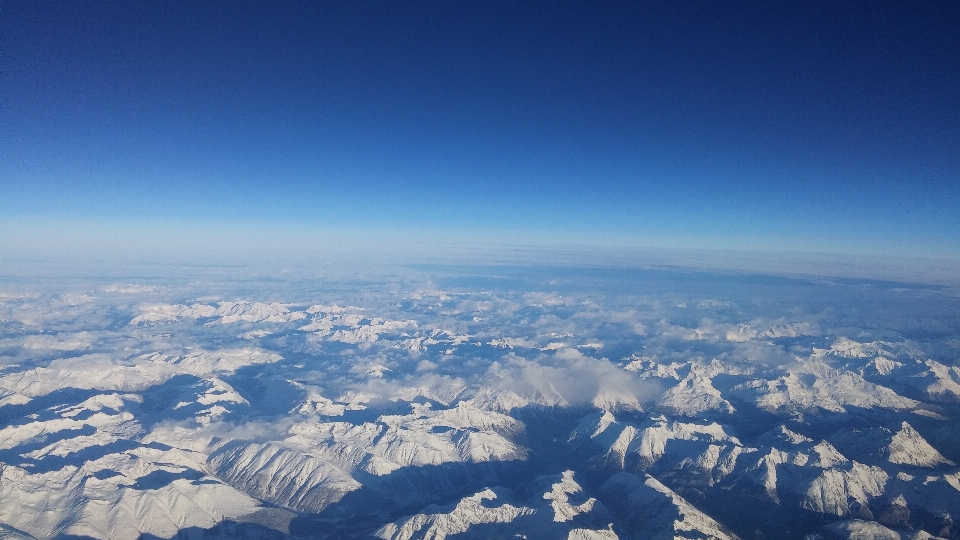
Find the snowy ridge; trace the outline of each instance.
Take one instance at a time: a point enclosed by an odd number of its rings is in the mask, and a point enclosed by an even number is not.
[[[900,424],[900,429],[895,432],[885,428],[877,428],[865,431],[852,431],[835,435],[832,440],[853,455],[861,456],[866,459],[876,459],[895,464],[929,468],[945,465],[954,466],[953,462],[947,459],[934,448],[908,423],[905,421]]]
[[[776,413],[799,413],[812,411],[847,412],[847,406],[862,408],[879,408],[899,410],[913,409],[919,405],[918,401],[901,396],[890,389],[867,381],[857,373],[832,368],[821,362],[810,360],[802,363],[798,368],[772,380],[756,379],[737,386],[733,391],[741,398],[753,401],[761,408]]]
[[[583,489],[575,480],[573,471],[566,471],[559,475],[539,477],[533,483],[533,494],[523,502],[517,502],[518,496],[510,490],[500,487],[487,488],[452,505],[443,507],[433,506],[426,508],[423,512],[386,525],[377,531],[376,536],[386,540],[436,539],[441,540],[455,535],[459,538],[488,538],[529,534],[540,537],[612,540],[619,538],[612,529],[612,515],[594,498],[585,496]]]
[[[213,319],[220,324],[229,324],[239,322],[260,322],[285,323],[306,318],[307,314],[300,311],[290,311],[289,305],[274,303],[267,304],[258,302],[251,302],[239,301],[222,301],[216,306],[205,304],[193,304],[189,306],[182,304],[160,304],[143,306],[140,314],[130,321],[130,325],[152,324],[175,321],[183,319]]]
[[[0,520],[36,538],[51,538],[61,534],[89,535],[134,540],[144,533],[169,538],[183,527],[211,527],[223,519],[251,513],[259,507],[258,502],[207,475],[195,456],[181,452],[145,448],[133,452],[108,454],[98,459],[84,463],[82,467],[68,466],[55,471],[32,473],[14,466],[7,466],[0,470]]]
[[[669,420],[663,416],[655,417],[640,425],[619,422],[612,412],[605,411],[587,416],[581,422],[570,434],[570,441],[575,444],[587,442],[602,449],[606,462],[624,468],[631,462],[639,469],[647,468],[655,463],[667,453],[668,443],[673,440],[694,441],[705,447],[711,442],[728,441],[739,446],[739,441],[726,433],[719,423],[700,424]]]
[[[271,444],[228,444],[211,454],[209,460],[210,465],[220,479],[258,498],[284,507],[306,512],[316,513],[342,498],[344,494],[360,488],[360,484],[338,468],[322,460],[300,452]]]
[[[651,476],[642,477],[628,473],[616,473],[602,486],[602,494],[612,507],[626,516],[632,538],[656,540],[695,539],[738,540],[738,537],[728,531],[719,523],[700,511],[674,492]]]
[[[525,458],[525,450],[508,439],[522,431],[522,424],[507,416],[491,411],[482,411],[462,401],[456,408],[435,410],[427,406],[418,407],[413,414],[380,416],[377,421],[356,425],[344,422],[299,423],[290,428],[290,437],[283,443],[323,458],[335,461],[338,465],[349,469],[358,468],[375,475],[384,475],[405,466],[437,465],[449,462],[477,463],[481,462],[518,460]]]
[[[692,371],[675,386],[667,391],[659,403],[660,407],[676,415],[695,417],[707,411],[733,414],[735,409],[712,384],[710,378],[706,376],[697,370]]]
[[[924,531],[907,531],[901,532],[893,530],[875,522],[860,520],[848,520],[828,525],[825,529],[832,537],[842,540],[943,540]]]
[[[122,392],[141,391],[164,382],[177,375],[186,374],[205,376],[216,374],[228,374],[246,366],[279,361],[280,355],[251,348],[193,353],[183,356],[170,356],[157,353],[146,354],[126,361],[117,361],[105,355],[93,354],[53,361],[48,367],[40,367],[0,377],[0,388],[12,394],[29,398],[45,395],[62,388],[90,389]]]
[[[4,295],[0,310],[0,537],[54,538],[65,534],[101,538],[178,537],[232,538],[345,537],[418,538],[786,538],[950,538],[960,536],[960,431],[954,424],[960,414],[960,305],[940,298],[941,292],[862,287],[853,292],[877,297],[876,304],[836,305],[834,283],[818,301],[809,282],[781,301],[748,286],[717,299],[681,291],[649,292],[641,280],[590,281],[591,270],[518,290],[440,286],[412,278],[420,270],[406,269],[383,282],[347,281],[332,287],[315,281],[301,290],[282,280],[237,286],[278,302],[210,301],[203,288],[91,285],[83,291]]]

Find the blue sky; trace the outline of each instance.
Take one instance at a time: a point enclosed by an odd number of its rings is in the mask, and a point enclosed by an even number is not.
[[[0,74],[0,215],[8,256],[25,242],[56,247],[73,234],[95,235],[102,245],[163,231],[174,245],[179,235],[214,238],[256,230],[383,238],[465,239],[493,242],[817,251],[960,257],[960,6],[954,3],[781,2],[773,3],[661,2],[360,2],[339,3],[118,2],[7,2],[2,5],[3,70]]]

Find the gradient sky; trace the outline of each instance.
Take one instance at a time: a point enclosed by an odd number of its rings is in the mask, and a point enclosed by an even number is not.
[[[804,250],[960,257],[960,3],[954,2],[260,2],[3,2],[0,6],[0,221],[5,237],[39,242],[82,229],[106,237],[159,229],[200,236],[205,231],[338,231],[356,235],[467,238],[511,242]]]

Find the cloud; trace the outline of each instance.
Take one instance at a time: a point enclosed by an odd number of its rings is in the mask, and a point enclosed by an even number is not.
[[[659,399],[662,394],[662,387],[652,382],[641,379],[633,373],[622,369],[605,359],[598,359],[587,356],[572,348],[564,348],[551,355],[543,355],[531,360],[511,353],[491,365],[482,381],[484,385],[525,395],[536,392],[560,405],[582,405],[607,400],[613,395],[615,404],[636,406],[646,401]]]
[[[88,332],[80,332],[72,334],[62,333],[54,335],[34,335],[28,336],[23,339],[23,347],[26,349],[32,349],[66,351],[82,350],[90,348],[93,342],[93,335]]]
[[[511,349],[515,347],[532,348],[537,346],[537,341],[523,338],[511,337],[502,337],[489,341],[487,344],[494,347]]]
[[[434,369],[438,366],[436,363],[426,360],[421,360],[417,366],[416,371],[420,372],[423,371],[430,371]]]
[[[523,295],[523,299],[528,306],[539,307],[553,307],[563,305],[565,304],[565,300],[556,292],[547,293],[541,292],[531,292]]]
[[[112,284],[107,286],[103,290],[104,292],[126,294],[138,294],[156,291],[159,288],[152,286],[129,284],[124,285],[118,284]]]

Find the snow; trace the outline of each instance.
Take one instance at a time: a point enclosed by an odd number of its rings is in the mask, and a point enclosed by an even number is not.
[[[912,465],[922,467],[934,467],[941,464],[954,465],[952,461],[945,458],[934,448],[908,423],[904,421],[901,425],[901,429],[892,438],[887,449],[887,458],[890,463]]]
[[[283,514],[288,524],[316,521],[333,537],[430,538],[735,538],[725,522],[749,532],[737,501],[765,518],[754,523],[760,536],[777,537],[776,524],[790,522],[796,535],[849,538],[927,538],[956,535],[944,516],[960,516],[960,471],[955,462],[960,433],[953,425],[960,396],[959,338],[949,313],[919,319],[835,303],[831,295],[809,301],[833,307],[811,311],[798,300],[753,295],[759,288],[717,299],[687,292],[637,292],[627,280],[601,290],[573,279],[558,293],[467,286],[443,291],[407,268],[385,281],[310,282],[250,281],[237,286],[263,302],[197,284],[126,287],[94,282],[80,291],[0,295],[0,537],[51,538],[66,534],[104,538],[173,537],[194,526],[198,535],[228,537],[263,530],[241,526],[266,507]],[[896,306],[928,312],[936,306],[878,288],[869,294],[890,294]],[[924,333],[917,320],[931,322],[930,339],[907,339]]]
[[[253,496],[280,506],[304,512],[318,513],[350,492],[360,488],[360,484],[334,465],[305,453],[273,444],[227,444],[210,455],[209,462],[219,478]]]
[[[626,513],[632,537],[659,540],[710,538],[718,540],[735,540],[739,537],[728,531],[716,521],[697,509],[676,493],[651,476],[641,477],[633,474],[620,472],[610,477],[603,486],[601,490],[606,500],[610,500],[612,507]]]
[[[697,417],[708,411],[717,411],[727,414],[731,414],[735,412],[734,408],[712,384],[710,378],[697,371],[691,370],[691,372],[675,386],[667,391],[659,403],[660,407],[670,411],[674,414],[691,417]]]
[[[886,428],[874,428],[863,431],[858,430],[838,433],[833,438],[834,443],[846,449],[847,453],[855,454],[863,459],[873,459],[895,464],[929,468],[945,465],[953,466],[953,462],[947,459],[924,439],[909,423],[903,421],[896,432]]]
[[[759,407],[771,412],[784,413],[796,413],[808,411],[847,412],[847,407],[907,410],[917,407],[920,403],[915,400],[901,396],[890,389],[867,381],[857,373],[832,368],[817,360],[805,361],[785,375],[770,380],[756,379],[740,385],[734,389],[738,395],[755,401]]]
[[[662,416],[653,418],[641,425],[618,422],[610,412],[590,414],[572,431],[569,438],[574,442],[588,442],[603,449],[608,462],[617,463],[620,468],[625,466],[629,456],[636,456],[641,466],[648,467],[666,454],[668,442],[672,440],[697,441],[705,447],[710,443],[721,441],[728,441],[736,445],[740,444],[736,438],[728,435],[718,423],[703,424],[677,421],[671,421]]]
[[[846,469],[834,468],[824,470],[809,486],[801,503],[802,508],[823,514],[846,516],[851,514],[851,502],[855,502],[863,507],[867,507],[870,499],[881,495],[889,476],[880,468],[861,464],[854,461]]]
[[[575,505],[570,502],[570,495],[582,492],[582,488],[574,480],[574,472],[569,470],[563,472],[560,481],[552,484],[549,491],[543,494],[543,498],[550,501],[550,505],[553,510],[553,522],[564,522],[571,521],[577,516],[591,511],[597,502],[595,498],[589,498],[579,505]]]
[[[436,513],[420,514],[407,518],[401,522],[388,524],[377,531],[376,536],[386,540],[404,540],[416,538],[431,538],[437,540],[442,540],[450,536],[467,532],[473,524],[510,523],[519,517],[534,513],[534,509],[514,506],[508,503],[503,503],[493,507],[485,503],[498,500],[501,496],[494,489],[488,488],[480,492],[463,499],[451,508],[428,508],[426,512],[435,511]]]
[[[130,321],[131,325],[155,324],[185,319],[213,319],[220,324],[228,324],[240,322],[260,322],[285,323],[306,318],[307,314],[300,311],[291,311],[288,305],[277,303],[268,304],[259,302],[235,301],[222,301],[216,306],[204,304],[193,304],[189,306],[182,304],[162,304],[146,305],[141,308],[141,314],[135,317]]]
[[[158,353],[145,354],[129,360],[118,360],[102,354],[90,354],[51,362],[48,367],[40,367],[0,377],[0,388],[9,393],[31,398],[45,395],[63,388],[91,389],[122,392],[141,391],[184,373],[203,377],[215,374],[228,374],[247,366],[280,361],[280,355],[250,348],[228,350],[195,352],[182,356],[171,356]]]
[[[145,459],[132,454],[109,454],[80,468],[72,466],[44,473],[31,473],[17,467],[5,466],[0,471],[0,521],[37,538],[51,538],[61,534],[83,535],[133,540],[145,533],[168,538],[184,527],[210,527],[222,520],[247,514],[260,508],[257,501],[200,472],[182,477],[189,468],[171,464],[167,458],[175,457],[161,453],[152,459]],[[138,486],[138,482],[151,478],[151,473],[159,479],[168,478],[173,481]],[[114,474],[98,478],[92,473],[108,469]]]
[[[898,532],[875,522],[853,519],[827,525],[825,529],[837,537],[844,540],[935,540],[939,538],[922,531],[912,531]]]
[[[609,511],[593,497],[584,497],[583,489],[575,479],[574,471],[566,470],[559,475],[541,476],[532,482],[534,493],[524,501],[519,501],[518,495],[510,490],[499,486],[490,487],[461,499],[452,505],[427,507],[422,512],[383,526],[376,533],[376,537],[387,540],[406,540],[416,538],[429,538],[439,540],[454,536],[458,538],[523,537],[524,532],[533,537],[610,540],[619,539],[611,527]],[[572,498],[585,500],[578,504],[571,503]]]

